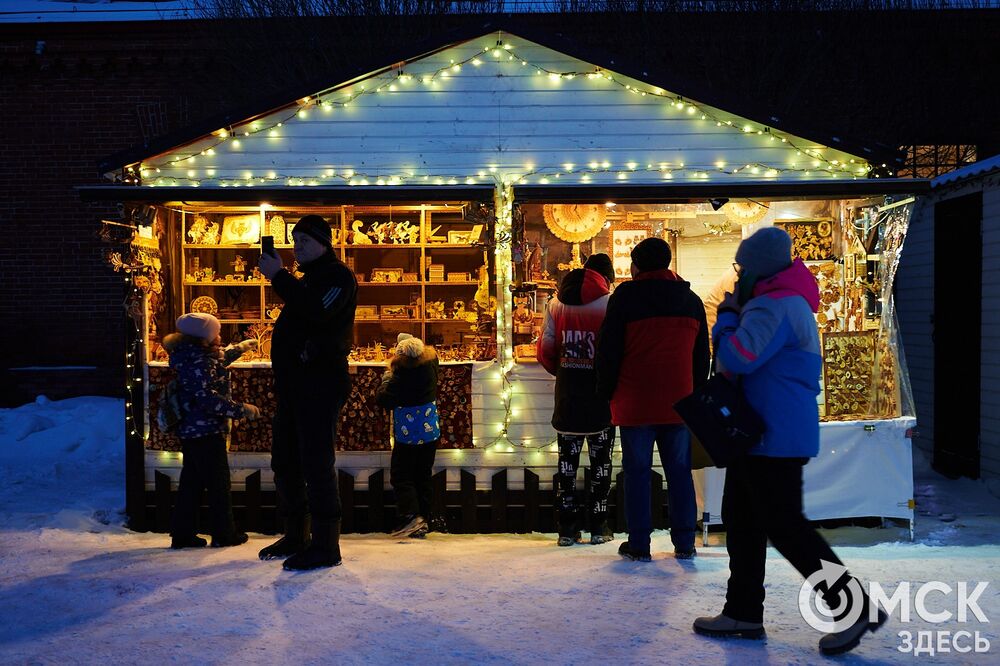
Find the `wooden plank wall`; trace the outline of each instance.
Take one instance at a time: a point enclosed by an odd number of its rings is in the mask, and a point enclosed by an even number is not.
[[[359,175],[400,178],[403,183],[433,185],[491,183],[495,175],[528,174],[540,167],[562,168],[567,163],[575,165],[573,176],[563,172],[560,183],[663,182],[659,164],[681,169],[676,177],[705,182],[831,178],[831,174],[816,170],[765,175],[763,170],[744,169],[735,174],[725,173],[736,165],[762,164],[779,168],[795,165],[812,168],[795,149],[818,149],[822,145],[803,139],[785,143],[768,135],[742,131],[747,122],[730,112],[710,111],[725,122],[719,125],[692,107],[676,108],[673,100],[637,93],[602,77],[587,77],[595,66],[507,34],[515,49],[496,58],[482,50],[496,45],[496,32],[442,51],[377,78],[361,81],[328,96],[335,102],[385,85],[383,92],[358,96],[348,107],[311,108],[296,117],[294,107],[257,119],[254,124],[232,128],[234,138],[221,143],[214,136],[149,160],[144,166],[159,167],[161,173],[149,175],[146,184],[156,184],[156,178],[177,179],[177,184],[190,184],[190,178],[211,185],[254,177],[254,186],[281,185],[301,177],[305,184],[361,184]],[[425,85],[422,75],[478,55],[481,65],[467,64]],[[578,168],[593,162],[610,165],[612,173],[597,173],[584,180]],[[825,149],[826,158],[864,162],[839,151]],[[584,73],[571,79],[550,76],[539,70]],[[624,83],[652,92],[652,85],[617,76]],[[282,120],[282,126],[253,134],[251,127],[268,128]],[[543,174],[534,174],[524,182],[538,183]],[[404,81],[395,77],[403,71],[414,78]]]
[[[995,175],[983,189],[983,230],[982,365],[981,470],[983,476],[1000,477],[1000,186]]]
[[[934,413],[933,397],[934,393],[932,322],[934,307],[934,199],[930,197],[918,201],[912,215],[895,280],[895,302],[900,328],[900,333],[916,411],[917,423],[912,440],[915,446],[929,454],[933,453]]]

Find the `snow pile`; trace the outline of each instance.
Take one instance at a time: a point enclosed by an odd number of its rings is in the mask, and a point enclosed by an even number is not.
[[[121,525],[124,505],[124,402],[118,399],[95,397],[80,397],[55,402],[41,396],[36,401],[13,409],[0,409],[0,483],[5,489],[0,496],[0,515],[7,526],[54,527],[82,530],[107,530],[109,524]]]

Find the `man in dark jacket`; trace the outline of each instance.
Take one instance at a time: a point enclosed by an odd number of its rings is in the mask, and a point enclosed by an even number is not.
[[[651,522],[650,489],[653,444],[655,440],[668,484],[672,543],[679,560],[695,556],[696,501],[691,470],[690,434],[672,405],[706,380],[709,368],[708,335],[703,304],[687,283],[670,270],[671,253],[669,245],[660,238],[646,238],[631,251],[633,280],[620,285],[611,297],[599,338],[596,363],[598,395],[610,400],[613,423],[621,428],[626,512],[630,540],[622,544],[618,553],[629,560],[650,561]]]
[[[556,377],[552,424],[557,432],[559,455],[557,499],[559,507],[558,546],[571,546],[581,539],[581,522],[587,520],[591,544],[602,544],[614,538],[606,523],[607,502],[611,481],[611,455],[615,437],[608,401],[596,395],[594,363],[597,336],[604,318],[614,274],[610,257],[604,253],[589,257],[583,268],[570,271],[562,280],[557,295],[547,303],[543,331],[537,343],[537,358],[544,368]],[[590,505],[585,516],[579,515],[581,508],[576,486],[577,469],[585,437],[591,462]]]
[[[301,570],[340,565],[339,539],[341,511],[335,467],[335,431],[341,409],[351,390],[347,359],[352,342],[357,295],[355,276],[333,253],[330,226],[320,216],[310,215],[301,218],[293,230],[294,254],[304,275],[300,280],[284,269],[280,257],[262,253],[259,267],[285,304],[276,322],[271,343],[271,355],[277,405],[273,426],[272,468],[281,511],[286,517],[286,534],[279,541],[259,551],[261,559],[285,558],[284,569]]]

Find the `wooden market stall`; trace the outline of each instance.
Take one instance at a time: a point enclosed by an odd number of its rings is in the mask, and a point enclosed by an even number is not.
[[[105,222],[113,263],[132,285],[129,346],[128,509],[134,528],[163,530],[179,468],[178,446],[154,424],[157,389],[169,375],[158,343],[180,313],[203,310],[221,317],[225,343],[252,336],[260,341],[258,355],[233,369],[237,397],[273,411],[268,355],[269,328],[281,305],[254,268],[262,234],[284,239],[298,217],[315,212],[331,223],[337,252],[359,279],[359,305],[351,363],[355,387],[342,417],[338,456],[347,530],[378,530],[392,521],[393,501],[385,479],[391,445],[387,415],[373,404],[372,391],[399,330],[419,334],[439,348],[445,361],[441,403],[444,437],[437,461],[436,505],[445,526],[454,531],[552,530],[555,434],[550,425],[553,382],[531,358],[541,314],[561,275],[595,251],[609,252],[624,278],[629,247],[646,236],[658,235],[672,243],[676,270],[704,295],[730,265],[738,240],[760,225],[783,224],[821,283],[824,308],[817,323],[824,335],[823,454],[807,468],[807,508],[812,518],[868,516],[912,518],[912,480],[906,431],[913,422],[892,314],[887,304],[909,204],[887,205],[886,195],[911,194],[921,183],[884,178],[890,171],[871,149],[786,128],[772,111],[737,112],[713,105],[711,96],[616,58],[585,53],[548,35],[525,38],[496,29],[403,55],[364,76],[333,80],[106,160],[102,169],[115,184],[80,188],[85,199],[125,202],[127,219]],[[269,425],[265,420],[234,428],[230,449],[239,517],[249,529],[274,530],[273,489],[268,463]],[[709,471],[701,482],[706,525],[717,521],[718,474]],[[654,494],[656,524],[664,525],[662,479]],[[879,488],[870,487],[871,475],[881,469]]]

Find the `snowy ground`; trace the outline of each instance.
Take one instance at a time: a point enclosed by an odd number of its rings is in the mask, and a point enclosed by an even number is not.
[[[617,544],[555,548],[553,535],[430,535],[428,540],[399,543],[383,535],[348,535],[343,539],[344,566],[301,575],[283,572],[279,563],[257,561],[255,552],[270,539],[260,534],[238,548],[170,551],[165,535],[132,533],[121,527],[123,501],[122,402],[103,398],[79,398],[58,402],[38,401],[0,414],[0,663],[393,663],[397,662],[494,663],[816,663],[818,633],[805,626],[796,608],[800,577],[772,550],[768,559],[767,643],[716,641],[692,635],[689,625],[696,616],[720,611],[728,572],[728,558],[718,539],[690,565],[674,561],[667,533],[654,534],[652,564],[626,563],[616,557]],[[1000,652],[998,575],[1000,566],[1000,503],[981,482],[942,480],[918,460],[918,542],[908,543],[905,529],[840,528],[825,533],[853,572],[891,589],[901,581],[990,581],[978,603],[994,624],[901,622],[898,615],[841,663],[910,663],[914,657],[898,652],[900,630],[978,630],[992,642],[989,654],[938,654],[930,660],[945,663],[997,663]],[[943,606],[942,596],[931,596],[935,611]]]

